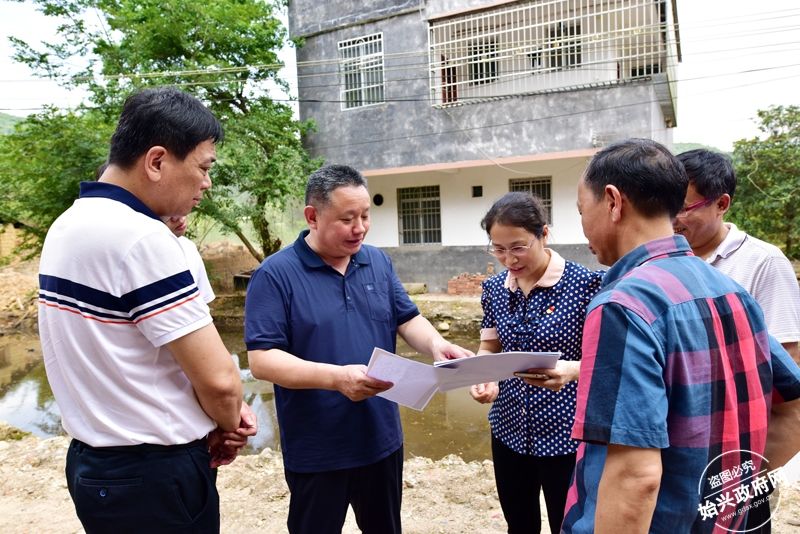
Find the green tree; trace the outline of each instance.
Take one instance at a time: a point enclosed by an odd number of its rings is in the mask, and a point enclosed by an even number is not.
[[[698,143],[674,143],[674,154],[678,155],[685,152],[697,149],[705,149],[710,151],[729,155],[732,153],[723,151],[715,147]]]
[[[4,113],[0,113],[0,135],[6,135],[12,133],[14,129],[14,125],[19,122],[23,120],[23,118],[6,114]]]
[[[33,0],[46,15],[59,17],[65,21],[58,31],[59,42],[44,43],[41,51],[20,40],[11,38],[16,50],[15,59],[25,63],[42,76],[55,78],[72,87],[84,87],[90,91],[91,101],[110,124],[115,120],[125,96],[144,87],[177,86],[204,100],[226,129],[226,142],[218,150],[219,165],[214,174],[215,188],[198,208],[199,212],[216,220],[243,240],[253,255],[260,259],[280,248],[280,242],[272,236],[264,212],[267,202],[281,205],[286,198],[299,195],[304,186],[306,176],[322,163],[311,159],[301,146],[300,137],[315,125],[295,120],[288,104],[273,101],[266,95],[269,87],[287,88],[286,82],[279,77],[280,63],[275,52],[289,42],[286,31],[277,16],[286,6],[286,0],[209,0],[203,3],[145,0]],[[242,220],[253,220],[259,239],[260,251],[250,244],[242,232]],[[97,27],[88,25],[89,16],[101,19]],[[86,65],[77,72],[71,66],[78,62]]]
[[[739,227],[757,237],[784,247],[785,254],[790,258],[800,258],[800,106],[774,106],[758,112],[759,129],[765,134],[764,138],[744,139],[734,143],[734,158],[738,180],[737,190],[729,219]]]
[[[78,198],[80,181],[95,179],[97,168],[106,160],[108,143],[113,128],[97,114],[81,109],[71,112],[63,112],[54,107],[48,107],[39,114],[31,115],[15,126],[15,133],[0,138],[0,222],[18,224],[23,229],[21,249],[32,256],[40,252],[46,232],[57,217]]]

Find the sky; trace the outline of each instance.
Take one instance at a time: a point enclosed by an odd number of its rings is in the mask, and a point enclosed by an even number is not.
[[[742,0],[677,0],[683,60],[677,67],[677,127],[673,130],[674,142],[697,142],[730,151],[734,141],[760,135],[754,122],[758,110],[775,105],[800,105],[800,3],[796,0],[764,0],[757,2]],[[27,67],[13,62],[10,58],[13,52],[7,38],[12,35],[32,43],[53,39],[58,23],[38,13],[32,5],[0,0],[0,112],[20,116],[35,112],[47,103],[62,107],[74,107],[87,96],[80,91],[69,91],[50,81],[44,81],[32,75]],[[293,85],[297,85],[293,49],[287,49],[280,55],[287,65],[281,75]]]

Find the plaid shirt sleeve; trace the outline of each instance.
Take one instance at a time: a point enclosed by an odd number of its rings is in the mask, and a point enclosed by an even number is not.
[[[667,427],[668,404],[663,372],[665,363],[664,350],[647,323],[635,313],[617,303],[606,303],[590,311],[585,323],[582,349],[583,353],[578,389],[576,418],[571,437],[576,440],[618,444],[646,448],[665,448],[669,446]]]
[[[773,390],[772,403],[788,402],[800,398],[800,369],[780,343],[770,335],[769,342],[773,380]]]

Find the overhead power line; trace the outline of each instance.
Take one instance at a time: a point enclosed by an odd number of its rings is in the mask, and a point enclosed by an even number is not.
[[[800,67],[800,63],[743,70],[734,72],[712,74],[690,78],[661,81],[653,81],[653,85],[675,83],[684,83],[708,79],[764,72],[796,67]],[[385,98],[383,102],[409,102],[430,101],[434,100],[429,90],[424,93],[405,95],[399,98]],[[289,98],[284,99],[271,98],[271,100],[279,102],[341,103],[346,101],[339,99]],[[480,101],[525,96],[529,95],[524,93],[509,93],[499,95],[483,96],[475,99]],[[222,82],[198,82],[186,84],[179,83],[173,84],[159,84],[155,87],[169,87],[189,85],[200,85],[204,83],[222,84]],[[0,108],[0,111],[36,111],[44,108]],[[216,102],[230,101],[234,99],[205,99],[209,102]],[[94,106],[96,109],[115,107],[120,107],[120,105]],[[744,87],[752,84],[745,84],[737,87]],[[93,106],[87,106],[90,110]]]
[[[127,73],[105,76],[101,79],[110,80],[183,76],[198,76],[228,74],[252,70],[272,70],[276,71],[284,67],[284,63],[275,63],[232,67],[215,69],[192,69],[173,71],[138,73]],[[749,30],[727,34],[714,35],[701,39],[683,40],[678,44],[682,46],[693,43],[730,38],[739,38],[773,34],[792,31],[800,31],[800,26],[795,25],[760,29],[753,31]],[[418,50],[384,54],[384,62],[398,59],[425,58],[429,57],[430,50]],[[308,67],[329,65],[337,67],[340,62],[340,58],[331,58],[298,62],[297,69]],[[778,19],[782,21],[792,17],[800,17],[800,8],[788,10],[761,13],[770,14],[791,12],[794,14],[760,20],[769,20]],[[49,77],[46,79],[59,80],[89,81],[96,78],[91,76],[61,77]],[[660,25],[653,25],[654,29],[638,33],[636,37],[658,34],[666,30]],[[741,23],[727,23],[700,25],[690,28],[698,29],[736,25]],[[0,83],[22,83],[26,80],[0,80]],[[751,16],[750,22],[756,22],[751,17],[761,15],[757,13]],[[680,30],[684,26],[679,24],[675,27]],[[730,19],[747,17],[743,15],[739,17],[730,17]],[[520,44],[510,43],[511,48]],[[625,33],[624,29],[614,33]],[[607,50],[614,49],[610,46]]]
[[[566,113],[550,115],[534,118],[518,120],[488,125],[463,128],[463,130],[470,131],[491,129],[510,126],[516,124],[566,118],[591,113],[622,109],[651,104],[657,104],[659,100],[650,100],[614,106],[610,106]],[[314,147],[310,150],[317,151],[332,148],[339,148],[347,146],[356,146],[412,138],[435,136],[461,132],[461,128],[460,129],[420,134],[411,134],[343,144]],[[686,98],[749,86],[756,85],[800,77],[800,74],[780,78],[721,88],[711,91],[679,96],[679,103],[682,98]]]

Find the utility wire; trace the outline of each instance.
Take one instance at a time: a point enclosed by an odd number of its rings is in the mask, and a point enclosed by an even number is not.
[[[691,78],[661,81],[650,81],[654,85],[676,83],[685,83],[707,79],[763,72],[788,68],[799,67],[800,63],[795,64],[744,70],[730,73],[715,74]],[[421,94],[407,95],[401,98],[386,98],[377,104],[396,102],[427,102],[438,99],[427,91]],[[490,95],[478,96],[471,100],[462,101],[462,105],[467,105],[477,102],[529,96],[539,94],[535,92],[529,93],[512,93],[497,95]],[[320,103],[342,103],[348,100],[333,99],[293,98],[281,99],[271,98],[269,99],[277,102],[296,102],[301,103],[305,102]],[[42,106],[37,108],[0,108],[0,111],[34,111],[44,109]],[[566,87],[557,92],[596,88],[587,85],[587,87]],[[121,104],[87,107],[91,109],[101,109],[117,107],[121,107]],[[612,85],[635,83],[640,80],[650,78],[646,76],[641,78],[616,83]],[[218,102],[233,101],[236,99],[221,99],[205,98],[206,102]],[[768,82],[760,81],[750,84],[744,84],[723,89],[731,89],[764,83]],[[160,84],[155,87],[163,87],[179,86],[183,84]],[[794,75],[769,81],[774,81],[796,77]],[[212,82],[216,84],[223,84],[220,82]]]
[[[223,73],[232,73],[250,70],[278,70],[284,67],[283,63],[241,66],[218,69],[196,69],[135,74],[129,73],[105,76],[105,80],[136,78],[148,78],[166,76],[217,75]],[[705,39],[694,39],[688,42],[684,40],[677,44],[683,45],[710,40],[720,40],[725,38],[755,36],[800,30],[800,25],[760,29],[761,30],[741,32],[711,36]],[[670,30],[662,24],[655,24],[644,28],[656,28],[652,31],[647,31],[634,34],[633,30],[638,28],[630,28],[615,30],[609,33],[625,34],[622,37],[618,36],[609,38],[615,40],[626,37],[639,39],[646,36],[657,35]],[[429,57],[430,50],[419,50],[419,51],[384,54],[384,60],[420,57]],[[328,65],[337,66],[342,61],[339,57],[330,59],[306,61],[297,63],[297,68]],[[47,78],[80,81],[88,81],[95,78],[91,76],[60,76]],[[697,28],[734,25],[739,23],[724,23],[715,25],[699,26]],[[508,44],[508,48],[532,45],[519,42]],[[0,80],[1,83],[17,82],[19,80]],[[563,38],[564,46],[570,46],[567,38]],[[775,17],[784,20],[789,17]],[[675,28],[680,29],[680,25],[676,23]],[[792,16],[800,16],[800,12]],[[584,43],[591,44],[591,40]]]
[[[462,129],[471,131],[475,130],[490,129],[524,123],[565,118],[580,115],[628,108],[638,106],[659,103],[658,99],[633,103],[605,107],[553,115],[494,124],[492,125],[471,127]],[[337,148],[369,144],[411,138],[458,133],[461,129],[452,130],[421,134],[412,134],[345,144],[321,146],[322,147],[313,147],[309,150],[319,150],[333,148]],[[740,87],[768,83],[785,79],[800,77],[800,75],[787,76],[788,77],[744,84],[740,86],[729,87],[705,92],[686,95],[683,98],[691,97],[733,89]]]

